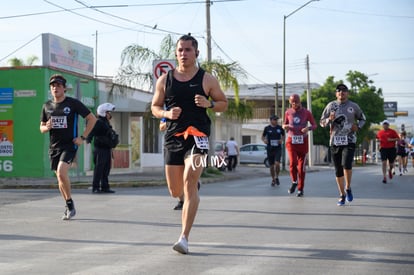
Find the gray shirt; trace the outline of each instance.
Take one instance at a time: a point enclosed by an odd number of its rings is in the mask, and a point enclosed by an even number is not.
[[[366,120],[365,116],[359,105],[352,101],[348,100],[342,103],[336,100],[327,104],[321,116],[320,123],[321,127],[326,127],[330,126],[330,140],[329,144],[337,146],[345,146],[351,143],[355,144],[357,139],[356,132],[351,130],[353,124],[357,124],[358,128],[362,128],[365,124]],[[331,112],[335,112],[335,118],[332,122],[329,118]]]

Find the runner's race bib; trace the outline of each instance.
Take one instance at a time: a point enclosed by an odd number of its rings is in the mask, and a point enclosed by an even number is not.
[[[201,137],[197,136],[193,136],[195,141],[196,147],[199,149],[204,150],[208,150],[209,148],[209,141],[207,136],[203,136]]]
[[[347,136],[334,136],[333,139],[333,144],[336,146],[344,146],[348,145],[348,140]]]
[[[67,124],[67,117],[65,116],[51,116],[51,120],[52,128],[55,129],[63,129],[68,127]]]
[[[303,135],[296,135],[292,136],[292,144],[303,144],[304,142]]]
[[[277,147],[279,144],[279,140],[270,140],[270,145],[273,147]]]

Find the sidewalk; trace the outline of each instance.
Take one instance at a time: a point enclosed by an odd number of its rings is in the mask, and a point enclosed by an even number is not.
[[[166,183],[164,171],[161,169],[157,169],[143,172],[133,172],[111,171],[109,178],[111,188],[128,187],[135,187],[150,186],[165,185]],[[210,183],[220,181],[224,181],[240,179],[253,178],[261,176],[269,176],[269,169],[261,165],[239,165],[236,171],[228,172],[230,171],[221,172],[217,170],[217,173],[204,173],[201,179],[202,183]],[[56,178],[52,177],[50,178],[0,178],[0,189],[27,188],[57,188],[57,183]],[[73,189],[86,189],[91,187],[92,177],[90,174],[85,176],[70,176]]]

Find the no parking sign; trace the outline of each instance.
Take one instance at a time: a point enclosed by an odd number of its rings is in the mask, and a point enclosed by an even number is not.
[[[162,74],[166,74],[169,70],[174,69],[176,65],[176,61],[174,60],[154,60],[153,63],[153,86],[155,91],[156,80],[157,81],[158,79]]]

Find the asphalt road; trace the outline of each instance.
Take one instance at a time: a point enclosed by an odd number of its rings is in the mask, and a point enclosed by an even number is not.
[[[409,174],[395,178],[387,184],[381,184],[380,166],[355,167],[353,181],[354,201],[342,207],[335,206],[338,195],[332,169],[327,167],[308,174],[304,198],[299,198],[286,192],[291,183],[287,176],[281,176],[281,186],[271,187],[268,177],[260,176],[237,180],[203,184],[200,191],[201,201],[198,214],[189,241],[190,255],[182,255],[172,251],[172,245],[179,237],[181,212],[172,210],[177,200],[170,197],[165,186],[133,188],[118,188],[115,195],[92,195],[88,189],[73,189],[73,196],[77,209],[77,216],[72,220],[63,222],[60,218],[64,209],[58,190],[18,189],[0,189],[0,274],[348,274],[413,274],[414,268],[414,169],[410,168]]]

